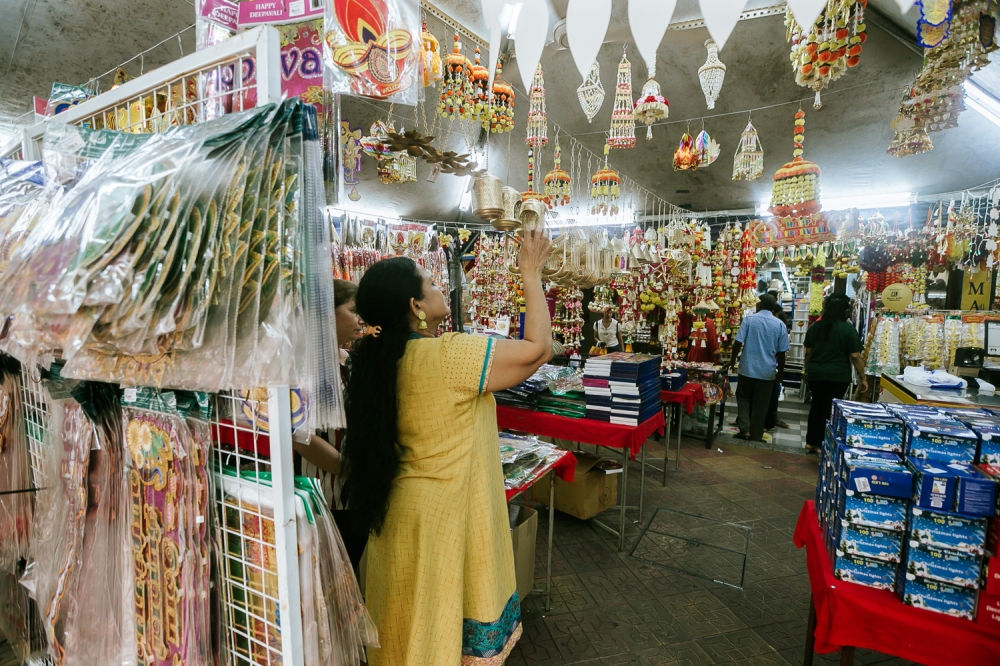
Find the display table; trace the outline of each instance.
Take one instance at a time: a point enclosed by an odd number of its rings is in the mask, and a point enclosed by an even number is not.
[[[572,482],[575,476],[576,458],[572,452],[566,451],[560,458],[551,464],[544,467],[528,481],[522,485],[512,488],[505,489],[507,503],[517,496],[527,491],[548,474],[551,474],[568,482]],[[545,597],[545,610],[550,611],[551,576],[552,572],[552,557],[554,522],[554,499],[555,483],[550,482],[549,505],[548,544],[545,585],[544,591]],[[531,590],[536,593],[539,590]]]
[[[663,432],[665,423],[662,411],[637,426],[625,426],[584,418],[574,418],[503,405],[497,405],[498,429],[511,430],[584,444],[621,450],[623,471],[619,504],[620,518],[618,531],[594,519],[590,519],[597,525],[607,530],[619,538],[619,551],[624,550],[626,508],[638,508],[640,522],[642,517],[645,473],[645,442],[655,432]],[[640,456],[640,497],[638,507],[627,507],[627,486],[630,456],[634,460],[638,452]]]
[[[673,421],[673,412],[677,417],[677,447],[674,459],[675,463],[675,470],[679,469],[679,464],[682,434],[683,416],[684,412],[690,415],[696,406],[706,404],[706,398],[702,384],[695,382],[688,382],[678,391],[661,390],[660,397],[661,402],[664,406],[664,412],[670,407],[672,414],[668,420],[665,413],[666,427],[666,433],[664,437],[664,460],[662,472],[663,476],[662,485],[666,486],[671,434],[671,425]],[[712,424],[714,417],[715,404],[711,406],[708,424],[708,439],[713,438]]]
[[[882,374],[880,382],[880,386],[882,390],[880,401],[887,403],[918,404],[949,407],[961,406],[1000,408],[1000,396],[995,393],[981,393],[977,388],[955,389],[933,389],[915,385],[893,376]],[[970,385],[975,385],[975,381],[969,378]]]
[[[970,621],[904,605],[894,593],[839,580],[833,577],[831,564],[825,549],[813,501],[805,502],[798,519],[793,539],[798,548],[805,546],[811,591],[811,604],[804,664],[810,666],[814,652],[824,654],[843,649],[841,664],[853,664],[853,650],[858,647],[870,649],[932,666],[950,666],[1000,664],[1000,632],[994,631]]]

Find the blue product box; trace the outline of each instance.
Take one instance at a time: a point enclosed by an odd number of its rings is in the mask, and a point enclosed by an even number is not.
[[[661,374],[661,389],[667,391],[678,391],[682,389],[687,382],[687,369],[683,368],[673,369],[670,373]]]
[[[838,518],[834,523],[834,543],[838,555],[846,554],[853,555],[895,563],[900,562],[903,546],[903,532],[870,527],[862,525],[854,525]]]
[[[884,590],[892,590],[896,581],[897,566],[892,563],[855,555],[841,554],[835,553],[832,559],[834,577],[838,579]]]
[[[925,422],[907,422],[907,457],[938,460],[943,462],[974,463],[978,446],[978,436],[966,427],[931,423]]]
[[[913,506],[910,512],[909,541],[910,546],[915,546],[920,544],[933,546],[978,556],[983,555],[986,536],[986,518],[967,517],[945,512],[927,510]]]
[[[905,577],[909,580],[921,577],[947,583],[951,585],[976,589],[980,586],[981,558],[927,545],[907,546],[905,557]]]
[[[856,492],[841,485],[838,491],[836,506],[837,513],[850,523],[892,530],[904,530],[906,525],[907,501],[902,499]]]
[[[838,424],[837,437],[848,446],[901,453],[903,449],[903,422],[898,418],[885,413],[881,414],[872,413],[865,414],[856,411],[843,414]]]
[[[902,576],[897,591],[904,604],[968,620],[973,620],[976,605],[977,591],[951,585],[928,579],[917,577],[913,580],[909,580]]]
[[[989,440],[981,439],[978,458],[978,462],[982,464],[994,465],[995,466],[1000,465],[1000,437],[994,437]]]
[[[821,447],[826,456],[828,461],[832,461],[836,459],[838,449],[841,443],[837,438],[829,422],[828,423],[825,429],[823,445]]]
[[[912,458],[907,458],[907,463],[913,471],[913,486],[912,499],[915,505],[926,509],[950,511],[954,505],[957,478],[952,474],[943,463],[933,460],[924,460]]]
[[[956,493],[954,511],[960,514],[978,516],[993,516],[995,512],[997,496],[997,482],[974,466],[963,464],[953,463],[948,465],[948,469],[957,477]]]
[[[865,493],[907,499],[912,495],[912,474],[896,454],[885,451],[866,450],[848,447],[843,447],[839,450],[841,459],[839,476],[841,482],[853,490]]]
[[[946,408],[943,411],[954,418],[964,421],[971,419],[991,418],[992,414],[981,408]]]

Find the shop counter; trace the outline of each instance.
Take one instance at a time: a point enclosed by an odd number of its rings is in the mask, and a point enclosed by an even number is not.
[[[955,389],[934,389],[915,385],[893,376],[883,374],[880,381],[881,393],[880,401],[886,403],[921,404],[936,406],[954,407],[958,405],[977,407],[991,407],[1000,409],[1000,395],[994,393],[980,392],[977,388]],[[974,385],[975,381],[970,379],[969,383]]]

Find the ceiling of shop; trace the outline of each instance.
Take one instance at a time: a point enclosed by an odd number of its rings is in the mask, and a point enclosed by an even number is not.
[[[769,198],[771,173],[791,158],[791,119],[800,102],[807,113],[805,156],[823,168],[823,191],[828,197],[910,191],[928,195],[975,186],[1000,175],[1000,154],[995,150],[1000,128],[971,109],[962,114],[959,128],[932,135],[936,149],[923,155],[897,159],[884,154],[893,134],[888,124],[895,117],[902,92],[920,66],[922,57],[868,18],[869,37],[859,65],[823,93],[823,110],[812,110],[812,93],[793,83],[782,15],[740,21],[719,57],[729,68],[716,108],[708,112],[696,74],[705,59],[706,28],[669,31],[659,50],[657,79],[670,103],[669,123],[655,127],[653,141],[646,141],[644,128],[637,128],[638,144],[634,150],[611,152],[610,165],[673,203],[701,211],[745,209]],[[166,0],[138,5],[120,0],[0,0],[0,134],[30,109],[32,95],[45,96],[52,82],[83,83],[192,24],[194,9],[191,0]],[[607,99],[593,123],[588,124],[575,96],[580,79],[569,51],[550,43],[543,56],[549,118],[597,154],[601,152],[612,107],[616,68],[625,42],[631,43],[625,0],[615,0],[612,25],[599,57]],[[372,161],[365,159],[359,203],[412,218],[455,220],[463,181],[443,174],[434,185],[424,181],[429,169],[421,164],[418,183],[377,188]],[[508,136],[492,137],[490,170],[503,178],[509,161],[511,186],[525,188],[527,156],[523,144],[527,99],[518,94],[512,154],[507,158]],[[672,155],[683,131],[699,132],[704,128],[723,148],[717,163],[696,172],[673,172]],[[732,158],[747,120],[751,118],[759,133],[765,153],[765,176],[751,183],[731,181]],[[193,50],[193,30],[183,34],[180,46],[174,38],[128,66],[133,75]],[[387,117],[388,105],[357,99],[345,99],[342,118],[366,129],[374,119]],[[477,0],[435,0],[435,4],[479,34],[485,34]],[[901,16],[894,0],[870,0],[900,32],[914,33],[917,10]],[[981,86],[1000,97],[999,66],[991,66],[974,77]],[[674,22],[699,18],[697,0],[679,0]],[[646,67],[630,43],[635,95],[646,78]],[[396,106],[393,112],[397,125],[416,126],[412,109]],[[457,125],[451,131],[450,147],[465,152],[463,134]],[[523,93],[515,59],[503,74]],[[431,20],[431,27],[447,49],[451,42],[443,25]],[[554,17],[564,16],[567,0],[551,0]],[[552,167],[550,148],[542,155],[542,172]],[[750,0],[748,10],[773,4],[773,0]],[[746,109],[767,107],[749,114]]]

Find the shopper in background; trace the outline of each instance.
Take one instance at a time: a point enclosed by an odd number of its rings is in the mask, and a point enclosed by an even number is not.
[[[779,401],[782,385],[781,381],[776,381],[772,390],[771,400],[767,416],[764,425],[765,431],[773,431],[776,427],[789,428],[788,424],[778,419],[778,411]],[[774,315],[783,323],[790,334],[792,322],[783,308],[778,291],[768,292],[775,297],[776,301],[773,311]]]
[[[736,394],[738,406],[737,425],[739,429],[738,439],[762,441],[764,432],[764,423],[770,403],[774,382],[781,382],[784,373],[785,355],[789,347],[789,337],[787,327],[772,313],[777,300],[769,294],[760,295],[756,313],[744,318],[735,339],[730,363],[726,372],[739,357],[738,380]]]
[[[526,311],[523,340],[501,340],[452,332],[435,339],[435,330],[450,312],[445,297],[409,258],[392,258],[369,267],[358,287],[357,311],[367,324],[382,327],[378,337],[364,337],[357,347],[346,402],[348,433],[345,449],[351,505],[371,526],[366,569],[366,605],[378,628],[380,648],[367,651],[370,666],[431,666],[478,662],[502,663],[521,634],[520,604],[516,591],[511,540],[498,444],[495,402],[489,393],[518,385],[551,357],[551,328],[547,304],[541,286],[541,270],[552,246],[542,234],[529,231],[523,239],[519,257]]]
[[[833,293],[825,299],[821,319],[810,327],[806,333],[804,344],[805,352],[805,367],[812,399],[808,420],[806,440],[808,453],[817,453],[823,441],[825,425],[831,414],[833,400],[843,398],[852,380],[852,364],[858,373],[860,390],[864,392],[868,387],[861,356],[862,346],[857,330],[848,320],[851,302],[845,294]]]
[[[605,348],[609,354],[610,353],[622,351],[623,347],[619,323],[612,315],[612,311],[610,309],[603,311],[602,319],[594,323],[595,338],[597,346]]]

